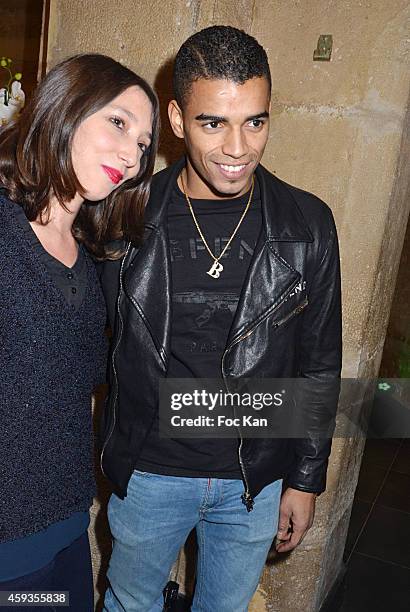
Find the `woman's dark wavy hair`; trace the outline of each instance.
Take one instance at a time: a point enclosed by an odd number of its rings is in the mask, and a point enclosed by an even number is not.
[[[111,58],[100,54],[80,54],[65,60],[54,67],[41,82],[17,122],[8,125],[0,130],[0,183],[8,192],[9,198],[21,205],[29,221],[39,218],[46,224],[49,216],[50,194],[54,195],[63,207],[78,193],[82,193],[82,188],[74,172],[71,155],[73,136],[82,121],[105,106],[130,86],[137,86],[145,92],[152,105],[152,143],[142,159],[138,176],[124,183],[104,200],[94,203],[84,202],[73,224],[73,234],[78,241],[83,243],[96,259],[117,258],[121,255],[120,249],[110,247],[109,243],[123,239],[136,243],[140,240],[142,231],[142,216],[149,194],[150,180],[153,172],[159,132],[159,108],[157,96],[144,79]]]

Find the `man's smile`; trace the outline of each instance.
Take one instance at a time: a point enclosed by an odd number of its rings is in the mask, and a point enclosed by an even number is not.
[[[233,165],[229,164],[223,164],[217,163],[216,165],[223,176],[227,178],[240,178],[247,173],[249,163]]]

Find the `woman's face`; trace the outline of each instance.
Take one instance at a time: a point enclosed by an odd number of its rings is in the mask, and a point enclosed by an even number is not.
[[[152,122],[152,105],[144,91],[137,86],[130,86],[105,106],[84,120],[77,129],[73,138],[71,155],[74,171],[84,190],[83,196],[90,201],[98,201],[105,198],[120,185],[138,174],[140,167],[141,159],[151,142]]]

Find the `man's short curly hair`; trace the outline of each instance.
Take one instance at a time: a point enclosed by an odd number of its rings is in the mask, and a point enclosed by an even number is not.
[[[174,65],[173,80],[174,96],[181,109],[184,104],[191,89],[193,82],[199,79],[225,79],[241,84],[255,77],[266,77],[271,90],[271,76],[266,52],[256,39],[243,31],[230,26],[223,26],[219,25],[206,28],[194,34],[183,43],[176,56]]]

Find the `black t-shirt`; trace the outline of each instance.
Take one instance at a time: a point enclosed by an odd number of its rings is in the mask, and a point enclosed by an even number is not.
[[[232,242],[220,261],[224,267],[218,279],[213,278],[206,273],[211,268],[213,261],[202,241],[196,228],[183,193],[175,186],[168,209],[168,226],[172,267],[172,314],[171,353],[167,377],[172,378],[221,378],[221,360],[247,271],[261,228],[261,208],[259,190],[256,182],[251,205]],[[241,478],[238,456],[238,439],[159,439],[157,419],[147,439],[136,467],[140,470],[161,474],[200,477]],[[249,192],[243,196],[227,200],[191,200],[195,215],[211,251],[218,257],[230,238],[246,206],[249,196]]]

